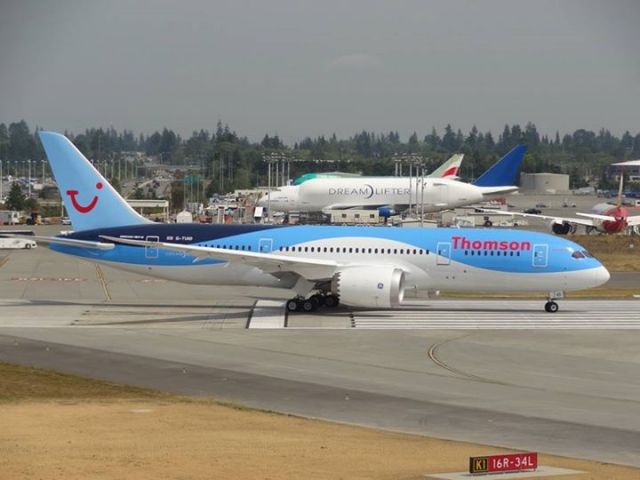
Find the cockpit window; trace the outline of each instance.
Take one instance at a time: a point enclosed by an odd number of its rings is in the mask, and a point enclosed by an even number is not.
[[[589,252],[585,250],[582,250],[581,252],[585,257],[590,258],[594,258],[594,256]]]
[[[582,253],[578,251],[574,251],[572,254],[572,257],[578,259],[586,258],[584,257],[586,256]]]

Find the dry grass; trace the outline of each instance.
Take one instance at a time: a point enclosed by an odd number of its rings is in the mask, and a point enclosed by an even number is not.
[[[0,363],[1,392],[0,415],[3,424],[0,430],[0,478],[23,479],[37,478],[76,479],[97,478],[106,480],[127,478],[146,479],[299,479],[420,479],[426,473],[466,470],[469,456],[506,452],[493,447],[393,433],[226,406],[207,400],[195,400],[39,369]],[[598,479],[634,479],[640,476],[639,470],[613,465],[542,455],[539,463],[585,471],[589,474],[556,477],[563,480]]]
[[[92,399],[137,399],[164,398],[169,396],[156,391],[135,387],[122,385],[71,375],[58,373],[54,371],[37,368],[4,363],[0,363],[0,402],[12,402],[25,400]]]
[[[633,236],[611,235],[574,235],[567,238],[583,246],[599,259],[609,271],[616,272],[640,272],[640,238]]]

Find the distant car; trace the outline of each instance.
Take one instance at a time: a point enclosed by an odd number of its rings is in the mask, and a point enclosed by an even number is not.
[[[543,203],[539,203],[534,206],[537,208],[547,208],[547,205]]]
[[[531,208],[524,210],[524,213],[533,214],[541,214],[542,212],[540,209],[536,208]]]
[[[69,217],[62,217],[61,222],[62,225],[71,225],[71,221]]]

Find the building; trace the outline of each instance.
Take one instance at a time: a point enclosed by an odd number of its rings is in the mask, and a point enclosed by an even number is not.
[[[570,191],[569,184],[569,175],[565,174],[547,173],[522,173],[520,181],[520,190],[524,193],[547,194],[565,194]]]

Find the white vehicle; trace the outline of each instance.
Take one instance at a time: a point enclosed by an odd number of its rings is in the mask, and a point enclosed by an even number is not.
[[[37,243],[33,240],[22,238],[0,237],[0,249],[31,249],[37,247]]]
[[[321,176],[309,179],[298,185],[280,187],[259,200],[258,205],[277,211],[321,212],[328,215],[334,210],[357,209],[388,209],[401,212],[411,205],[416,205],[421,212],[435,212],[457,207],[479,203],[517,191],[518,187],[514,185],[515,177],[524,157],[526,147],[518,146],[497,162],[472,184],[462,182],[444,177],[437,178],[427,177],[418,180],[407,177],[353,177]]]
[[[11,210],[0,210],[0,225],[14,225],[19,223],[20,219],[20,212]]]

